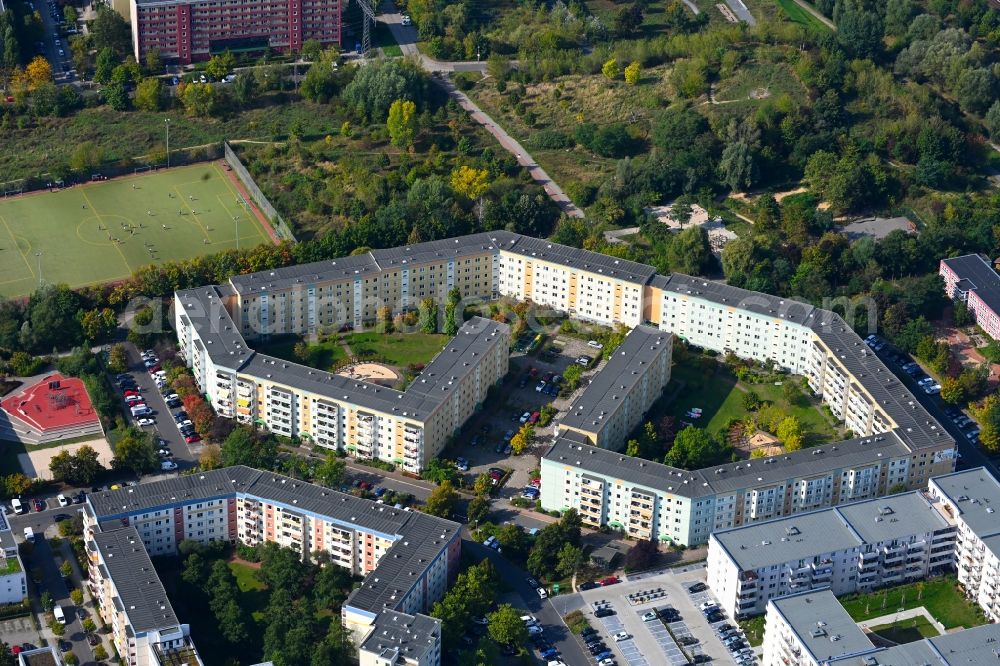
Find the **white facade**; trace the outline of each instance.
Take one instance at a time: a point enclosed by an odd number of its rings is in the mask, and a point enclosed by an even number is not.
[[[837,596],[925,578],[932,572],[950,569],[954,564],[956,529],[921,493],[914,491],[775,520],[713,533],[709,541],[707,581],[724,610],[732,617],[745,617],[762,613],[770,599],[809,590],[830,588]]]
[[[23,564],[20,558],[18,546],[10,530],[5,516],[0,513],[0,604],[7,604],[20,603],[27,597],[26,576]]]

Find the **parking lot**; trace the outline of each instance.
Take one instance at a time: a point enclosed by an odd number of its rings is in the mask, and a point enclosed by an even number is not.
[[[597,628],[619,665],[638,666],[663,663],[673,666],[681,666],[688,663],[755,664],[755,661],[738,662],[734,656],[723,644],[717,630],[724,625],[736,625],[729,617],[710,624],[699,608],[700,604],[712,600],[709,591],[690,593],[688,587],[704,580],[704,570],[699,568],[673,570],[579,593],[585,602],[581,609],[592,625]],[[613,609],[615,614],[598,618],[595,613],[595,605]],[[628,640],[616,643],[610,638],[621,630],[631,635]],[[676,619],[664,622],[668,608],[676,612]],[[657,611],[658,618],[645,620],[643,616],[652,611]],[[677,641],[691,643],[682,646]]]
[[[466,475],[470,481],[493,467],[500,467],[510,470],[510,476],[496,496],[509,498],[519,495],[522,488],[530,482],[529,472],[537,466],[537,455],[552,441],[555,423],[584,388],[600,366],[596,364],[584,373],[578,389],[571,396],[563,397],[536,390],[545,377],[560,375],[582,355],[597,357],[596,350],[588,346],[586,341],[564,336],[556,336],[551,354],[511,354],[509,376],[498,393],[499,397],[466,424],[464,436],[459,438],[459,443],[446,452],[446,457],[464,457],[470,464]],[[535,427],[535,443],[532,449],[519,456],[504,452],[511,437],[520,429],[523,416],[540,410],[545,405],[552,405],[558,413],[548,425]]]

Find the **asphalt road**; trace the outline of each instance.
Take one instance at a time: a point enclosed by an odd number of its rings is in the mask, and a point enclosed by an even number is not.
[[[56,83],[67,82],[72,79],[65,75],[72,67],[68,42],[59,36],[58,27],[51,17],[49,7],[46,0],[32,0],[32,6],[41,16],[44,29],[43,42],[45,46],[43,54],[52,66],[53,76]],[[61,46],[56,46],[55,39],[60,39]],[[59,56],[60,47],[64,52],[66,56]]]
[[[146,370],[141,359],[139,350],[131,343],[125,343],[129,366],[128,371],[134,378],[146,403],[155,413],[156,425],[146,430],[153,430],[161,438],[167,441],[174,461],[178,463],[180,469],[193,466],[197,463],[202,444],[188,445],[184,440],[173,418],[173,413],[167,406],[160,392],[152,378]],[[118,394],[121,399],[122,393],[119,389]]]
[[[20,541],[25,526],[31,525],[36,536],[32,554],[25,566],[30,570],[39,570],[42,575],[41,583],[37,586],[38,594],[45,590],[49,592],[54,602],[63,608],[67,618],[66,631],[62,640],[71,642],[73,651],[83,664],[92,664],[96,662],[82,626],[82,616],[70,599],[69,592],[56,563],[56,557],[47,539],[43,537],[44,530],[53,526],[53,517],[59,513],[71,513],[73,509],[69,507],[61,509],[57,508],[38,513],[33,513],[22,516],[7,516]],[[50,530],[50,535],[54,535],[54,531]]]
[[[569,666],[583,666],[590,663],[589,655],[585,655],[579,643],[566,626],[548,598],[543,601],[527,582],[528,573],[513,564],[497,552],[470,540],[466,531],[463,540],[462,549],[475,557],[480,561],[485,558],[490,559],[499,574],[499,578],[519,595],[522,601],[521,607],[536,617],[544,629],[544,637],[560,652],[562,661]]]

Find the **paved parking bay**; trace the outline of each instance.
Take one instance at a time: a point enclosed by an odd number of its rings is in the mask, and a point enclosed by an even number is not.
[[[671,636],[666,626],[661,620],[657,619],[646,622],[646,626],[650,633],[665,655],[668,663],[674,666],[681,666],[687,663],[687,659],[679,647]]]
[[[710,640],[721,648],[722,652],[726,654],[728,658],[727,660],[735,663],[735,659],[731,652],[723,645],[718,633],[718,628],[724,624],[728,623],[736,626],[736,623],[727,617],[721,621],[713,623],[709,625],[712,630]],[[717,603],[717,600],[710,594],[710,590],[706,590],[694,593],[688,592],[689,597],[696,608],[706,602]],[[756,664],[758,660],[754,657],[748,661],[747,664]],[[703,636],[702,641],[707,640]]]
[[[618,609],[612,605],[611,607],[616,609],[616,614],[606,617],[598,618],[604,629],[607,635],[606,643],[610,646],[615,646],[620,653],[624,663],[634,666],[649,666],[649,662],[645,658],[633,638],[616,643],[611,637],[621,631],[627,631],[626,628],[617,612]]]

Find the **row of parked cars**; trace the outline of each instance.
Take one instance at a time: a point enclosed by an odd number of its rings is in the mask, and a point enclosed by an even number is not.
[[[701,604],[700,609],[710,625],[718,625],[713,627],[723,645],[731,654],[737,666],[754,666],[756,659],[753,650],[740,629],[734,625],[724,622],[727,618],[725,614],[717,604],[711,601],[707,601]],[[694,587],[688,589],[694,590]]]

